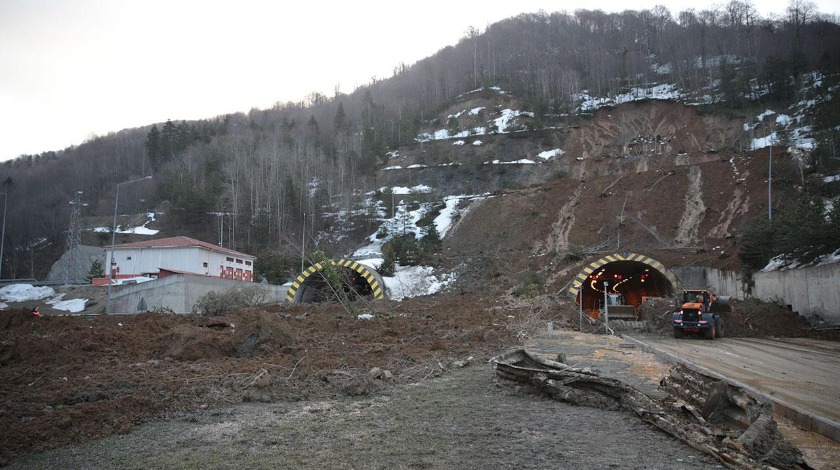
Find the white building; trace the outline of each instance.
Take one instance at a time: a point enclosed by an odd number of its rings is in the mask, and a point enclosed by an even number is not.
[[[212,277],[250,282],[254,280],[253,264],[257,257],[187,237],[181,236],[168,238],[116,245],[111,253],[111,248],[106,248],[106,283],[112,274],[114,279],[123,279],[141,276],[161,278],[173,273],[182,274],[193,274]]]

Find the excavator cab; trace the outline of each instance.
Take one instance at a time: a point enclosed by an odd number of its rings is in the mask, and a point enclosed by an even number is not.
[[[709,312],[711,309],[711,304],[715,297],[706,290],[687,290],[683,292],[683,299],[682,304],[683,308],[692,308],[704,312]]]

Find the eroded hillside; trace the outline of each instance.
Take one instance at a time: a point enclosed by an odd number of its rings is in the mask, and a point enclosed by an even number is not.
[[[746,220],[767,211],[767,150],[743,151],[751,137],[744,131],[743,118],[704,114],[679,102],[647,100],[602,109],[572,125],[560,125],[552,131],[472,137],[465,143],[480,140],[481,145],[460,145],[457,139],[435,141],[424,146],[436,145],[441,160],[460,164],[408,168],[424,155],[420,146],[400,149],[403,168],[382,172],[388,184],[426,184],[443,194],[486,194],[463,202],[464,209],[447,237],[440,263],[461,273],[461,282],[468,284],[501,277],[515,283],[518,276],[529,270],[542,272],[558,288],[567,282],[578,264],[564,261],[569,251],[593,256],[606,252],[642,252],[672,266],[702,265],[738,270],[736,235]],[[533,158],[540,153],[553,150],[556,155],[548,159]],[[532,162],[512,163],[530,156]]]

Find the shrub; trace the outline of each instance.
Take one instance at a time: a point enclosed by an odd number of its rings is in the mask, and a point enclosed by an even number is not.
[[[382,249],[384,260],[376,269],[382,276],[393,276],[395,272],[396,257],[395,256],[394,250],[390,244],[386,244]]]
[[[527,270],[522,277],[522,283],[511,293],[515,296],[531,296],[540,292],[545,286],[545,278],[539,273],[532,270]]]
[[[260,305],[267,303],[268,291],[260,285],[250,285],[239,288],[232,288],[221,292],[213,291],[209,292],[200,298],[193,307],[192,313],[201,316],[215,316],[222,315],[243,308]]]

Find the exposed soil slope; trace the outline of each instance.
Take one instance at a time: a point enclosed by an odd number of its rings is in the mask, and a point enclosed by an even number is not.
[[[558,175],[543,184],[523,189],[503,189],[475,203],[445,240],[446,254],[454,266],[468,266],[467,272],[483,271],[476,278],[520,273],[531,268],[564,285],[573,271],[558,257],[572,248],[593,255],[612,252],[637,252],[647,254],[671,267],[700,265],[740,271],[735,238],[743,224],[767,211],[767,151],[741,152],[739,146],[740,132],[725,132],[726,125],[737,127],[737,121],[703,116],[679,103],[649,102],[624,105],[612,110],[602,110],[570,132],[566,140],[566,152],[561,159],[542,164],[545,173]],[[552,167],[568,168],[568,172],[552,173]]]

